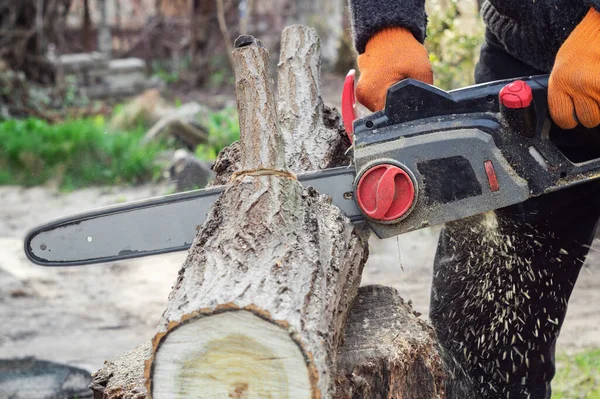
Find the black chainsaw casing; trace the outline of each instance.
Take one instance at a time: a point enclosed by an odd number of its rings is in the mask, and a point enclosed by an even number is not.
[[[533,102],[527,109],[516,111],[507,109],[500,104],[499,92],[508,84],[515,80],[493,82],[449,92],[409,79],[396,84],[388,91],[385,109],[354,122],[354,154],[357,173],[356,183],[365,172],[378,163],[396,164],[409,173],[416,188],[415,201],[411,211],[398,220],[387,222],[368,220],[371,227],[379,237],[386,238],[431,225],[435,225],[520,203],[530,198],[600,177],[600,135],[594,130],[580,129],[575,132],[565,132],[555,127],[548,116],[547,95],[548,76],[521,78],[532,88]],[[584,158],[567,155],[573,146],[586,149]],[[493,165],[492,176],[486,166]],[[570,151],[578,155],[582,151]]]

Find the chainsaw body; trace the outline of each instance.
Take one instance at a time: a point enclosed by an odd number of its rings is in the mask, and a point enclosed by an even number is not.
[[[572,162],[552,139],[552,131],[560,131],[548,118],[547,97],[547,77],[530,77],[516,83],[504,81],[474,86],[449,93],[413,80],[406,80],[392,87],[388,92],[385,109],[354,122],[354,154],[356,171],[355,196],[370,226],[379,237],[385,238],[432,225],[437,225],[520,203],[530,198],[592,180],[600,177],[600,160],[592,158],[578,162]],[[385,201],[386,182],[382,172],[377,173],[378,165],[394,166],[405,172],[414,187],[410,207],[399,203],[394,212],[394,201]],[[406,189],[405,177],[397,173],[394,196],[401,202],[408,202],[398,191]],[[583,133],[573,132],[563,141],[591,140],[596,131]],[[360,183],[374,168],[374,182],[361,190]],[[389,207],[389,214],[378,206]],[[600,146],[596,140],[596,148],[600,157]],[[579,145],[590,147],[586,142]]]

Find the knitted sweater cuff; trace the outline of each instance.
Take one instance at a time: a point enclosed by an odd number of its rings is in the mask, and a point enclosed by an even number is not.
[[[585,0],[586,5],[591,6],[589,7],[594,7],[596,10],[600,12],[600,0]]]
[[[427,17],[425,11],[425,0],[406,0],[399,2],[396,0],[349,0],[349,4],[351,12],[355,47],[359,54],[364,53],[366,45],[370,38],[383,29],[393,27],[402,27],[408,29],[419,42],[423,43],[425,39],[425,33],[427,21]]]

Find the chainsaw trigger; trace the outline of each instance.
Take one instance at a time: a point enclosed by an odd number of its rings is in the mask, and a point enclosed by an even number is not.
[[[355,111],[355,104],[356,100],[355,95],[355,69],[350,70],[345,79],[342,95],[342,117],[345,128],[350,142],[353,142],[353,124],[356,118]]]

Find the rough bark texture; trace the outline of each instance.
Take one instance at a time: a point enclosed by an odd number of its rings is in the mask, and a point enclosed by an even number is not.
[[[189,323],[203,323],[202,319],[227,312],[249,312],[257,316],[256,322],[244,318],[245,327],[235,340],[246,339],[249,345],[258,348],[252,329],[263,330],[261,319],[279,326],[300,349],[299,353],[288,353],[289,358],[297,357],[306,363],[306,386],[291,386],[300,382],[288,377],[272,385],[262,384],[250,374],[259,362],[253,360],[243,365],[235,363],[236,367],[248,367],[237,378],[223,382],[210,393],[206,385],[194,392],[210,395],[216,392],[263,394],[313,398],[326,397],[335,389],[332,375],[348,312],[359,285],[361,272],[367,253],[365,242],[341,212],[324,197],[305,189],[286,171],[283,141],[279,128],[270,78],[268,74],[268,53],[257,41],[248,44],[239,42],[233,56],[236,74],[236,88],[241,135],[242,169],[235,180],[227,186],[198,235],[172,292],[153,344],[154,355],[146,364],[147,387],[154,397],[189,388],[190,393],[207,366],[197,364],[224,349],[206,349],[232,343],[209,341],[200,351],[191,340],[179,356],[161,355],[162,347],[175,351],[178,345],[169,342],[170,335]],[[235,328],[239,316],[231,316],[220,340]],[[265,355],[278,352],[280,347],[256,350]],[[228,353],[228,359],[236,358],[240,353]],[[297,367],[290,367],[290,372],[298,372]],[[180,365],[182,371],[171,371]],[[220,357],[219,362],[231,362]],[[220,372],[215,364],[214,374]],[[278,369],[272,364],[268,370]]]
[[[279,121],[285,143],[287,165],[294,173],[348,165],[350,160],[346,153],[351,144],[343,126],[340,113],[335,109],[324,105],[321,97],[320,84],[321,51],[320,40],[314,29],[299,25],[294,25],[283,30],[278,73],[278,91],[277,102]],[[241,155],[239,143],[237,142],[222,150],[212,168],[217,176],[210,186],[225,185],[235,171],[240,169]]]
[[[118,399],[144,399],[148,396],[144,383],[144,361],[151,356],[152,350],[152,346],[149,341],[111,361],[106,361],[103,367],[92,375],[93,381],[90,387],[93,392],[93,399],[113,398]]]
[[[169,299],[169,303],[152,344],[152,354],[146,362],[144,379],[147,391],[156,398],[170,395],[172,391],[164,390],[174,388],[181,392],[204,394],[225,393],[233,397],[266,397],[329,397],[335,388],[333,375],[337,350],[341,344],[347,315],[359,285],[362,268],[367,256],[367,240],[328,199],[312,190],[305,190],[286,169],[283,141],[279,128],[268,70],[267,53],[258,43],[254,42],[235,51],[237,96],[241,130],[241,170],[227,187],[198,234]],[[261,384],[257,366],[276,376],[292,371],[287,377],[270,384]],[[211,331],[224,325],[220,340],[205,340],[204,325],[212,325]],[[303,373],[278,358],[298,358],[306,369]],[[280,356],[283,345],[275,344],[286,340],[292,344],[295,350]],[[221,381],[234,368],[245,369],[229,380]],[[271,337],[272,348],[259,341],[261,333]],[[247,347],[237,352],[231,345],[244,339]],[[128,387],[122,387],[121,397],[133,397]],[[211,393],[204,383],[200,389],[198,381],[209,381]],[[217,375],[217,382],[210,381],[206,374]],[[206,370],[216,357],[215,370]],[[96,376],[110,375],[111,371],[102,371]],[[153,386],[153,380],[160,381],[160,389]],[[110,381],[104,385],[118,392]],[[241,357],[247,362],[243,364],[234,360]],[[180,350],[181,345],[189,345],[189,350]],[[231,337],[231,331],[238,331],[238,335]],[[189,338],[198,333],[196,341]]]
[[[270,80],[264,69],[268,66],[264,48],[253,42],[235,52],[236,70],[241,129],[241,142],[221,154],[215,168],[223,182],[230,181],[199,232],[180,273],[153,341],[106,365],[95,375],[94,386],[97,398],[139,399],[147,397],[153,380],[162,378],[161,386],[177,385],[181,394],[192,392],[220,397],[246,398],[263,397],[407,398],[442,397],[441,381],[443,374],[431,328],[417,318],[393,290],[380,287],[362,288],[359,300],[351,311],[367,252],[367,235],[350,224],[347,218],[323,196],[310,189],[303,189],[286,168],[286,160],[295,159],[319,137],[310,129],[323,119],[331,126],[339,125],[339,119],[313,107],[322,107],[318,93],[318,75],[305,60],[285,68],[291,79],[312,79],[316,86],[307,85],[298,97],[290,86],[290,98],[288,129],[279,130]],[[298,36],[283,41],[295,49],[283,49],[282,53],[306,56],[295,47],[315,50],[311,30],[294,28],[286,33]],[[321,152],[328,164],[338,166],[346,161],[336,140],[323,140],[320,145],[337,146],[337,150]],[[294,172],[298,173],[319,164],[320,159],[305,151],[303,162],[295,164]],[[303,123],[304,119],[293,117],[293,107],[310,111],[312,121],[303,129],[295,129],[292,122]],[[283,151],[282,133],[286,141],[295,134],[304,145],[294,147],[300,152]],[[417,396],[424,392],[435,396]],[[149,359],[141,366],[140,358]],[[348,330],[344,332],[349,312]]]
[[[351,144],[342,123],[341,116],[337,109],[323,104],[323,124],[326,128],[336,132],[340,141],[329,142],[335,147],[327,153],[330,158],[327,162],[329,167],[336,167],[349,165],[351,160],[348,155],[347,151]],[[235,171],[240,169],[241,154],[239,140],[224,148],[219,154],[212,168],[216,175],[215,178],[209,186],[214,186],[225,185],[229,180]],[[294,154],[288,154],[288,158],[295,158]],[[301,173],[301,170],[291,169],[297,173]],[[301,158],[299,154],[296,158]]]
[[[241,170],[246,171],[264,168],[282,170],[286,169],[285,160],[284,145],[277,118],[275,106],[275,97],[272,89],[273,85],[269,70],[269,54],[260,42],[250,36],[246,36],[236,39],[236,44],[240,47],[234,51],[233,57],[236,79],[236,99],[240,125],[241,161]]]
[[[213,172],[215,172],[216,176],[212,183],[211,182],[208,187],[224,185],[228,182],[233,174],[238,170],[240,170],[241,152],[240,142],[237,141],[221,150],[215,162],[212,167]]]
[[[271,176],[267,177],[246,177],[229,186],[206,222],[182,270],[161,323],[160,331],[172,331],[183,320],[235,309],[244,309],[286,329],[306,357],[313,397],[326,396],[333,384],[331,373],[349,307],[358,287],[362,265],[366,257],[365,246],[341,213],[315,192],[304,192],[296,181]],[[154,342],[157,346],[165,340],[161,333]],[[147,367],[147,375],[151,375],[151,368]]]
[[[381,286],[367,286],[360,289],[354,306],[349,316],[344,344],[340,349],[337,362],[337,386],[336,399],[354,398],[377,399],[381,398],[410,399],[431,399],[444,397],[444,386],[445,374],[440,355],[438,354],[435,334],[431,326],[418,318],[418,314],[413,311],[410,305],[404,302],[395,289]]]
[[[340,152],[340,147],[344,147],[344,143],[337,129],[325,126],[324,121],[324,108],[320,90],[321,46],[319,37],[314,29],[299,25],[293,25],[284,30],[282,36],[280,59],[278,67],[278,113],[284,139],[289,168],[295,171],[317,170],[339,165],[331,165],[332,161],[338,160],[332,154]]]

